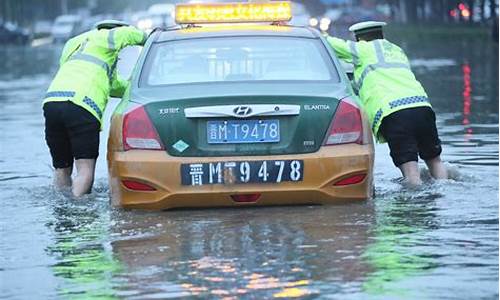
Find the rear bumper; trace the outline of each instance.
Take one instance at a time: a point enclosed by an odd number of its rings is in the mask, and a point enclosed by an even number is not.
[[[343,145],[322,147],[318,152],[308,154],[292,155],[236,157],[171,157],[164,151],[158,151],[136,150],[124,152],[108,151],[108,162],[111,196],[113,205],[127,208],[164,209],[183,207],[247,206],[264,205],[325,204],[364,200],[370,198],[372,189],[374,149],[372,144],[364,145],[349,144]],[[277,184],[240,184],[220,185],[186,186],[181,185],[180,167],[182,163],[202,163],[226,161],[253,161],[256,160],[304,160],[304,177],[302,182],[285,182]],[[122,180],[136,180],[155,187],[157,191],[131,191],[122,184]],[[231,195],[258,193],[262,195],[255,203],[241,203],[233,201]],[[333,186],[338,181],[355,174],[366,174],[365,179],[360,183],[343,186]]]

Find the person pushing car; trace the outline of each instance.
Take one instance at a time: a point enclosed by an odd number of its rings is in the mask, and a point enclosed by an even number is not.
[[[64,46],[60,60],[60,67],[45,95],[43,103],[43,108],[45,120],[45,138],[51,154],[54,170],[54,184],[59,188],[70,187],[74,196],[81,196],[90,192],[93,184],[96,160],[98,156],[99,138],[103,115],[109,96],[121,98],[129,82],[118,77],[116,70],[119,51],[129,45],[143,45],[148,37],[145,33],[123,22],[115,20],[107,20],[96,23],[95,29],[81,34],[69,40]],[[73,162],[78,173],[72,181]]]
[[[410,69],[410,65],[407,57],[401,48],[385,39],[383,33],[384,22],[367,21],[352,25],[348,30],[354,33],[357,42],[347,41],[327,35],[326,39],[339,58],[354,65],[354,86],[358,91],[363,107],[369,118],[373,133],[379,143],[388,142],[393,163],[401,170],[406,182],[413,186],[422,184],[418,167],[418,155],[424,160],[429,169],[431,175],[436,179],[448,179],[447,171],[440,157],[442,151],[441,144],[436,127],[435,115],[425,91]]]

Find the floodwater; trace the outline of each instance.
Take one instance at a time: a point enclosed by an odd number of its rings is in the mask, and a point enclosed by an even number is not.
[[[459,170],[458,181],[430,182],[420,191],[405,191],[398,182],[399,174],[391,162],[386,145],[377,145],[375,172],[376,198],[366,202],[346,205],[227,209],[183,210],[160,212],[126,211],[109,206],[105,154],[106,130],[102,134],[101,155],[98,161],[96,185],[91,195],[76,201],[51,189],[51,164],[43,133],[43,120],[40,102],[56,68],[60,47],[48,45],[32,48],[4,47],[0,48],[0,200],[0,299],[89,299],[96,298],[157,299],[178,298],[251,299],[280,298],[375,299],[498,299],[498,46],[483,38],[470,39],[458,37],[448,39],[419,37],[413,41],[403,38],[396,40],[408,51],[415,72],[431,95],[444,148],[443,158]]]

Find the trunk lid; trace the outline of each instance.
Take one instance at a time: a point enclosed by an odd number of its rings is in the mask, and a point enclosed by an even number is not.
[[[184,95],[175,89],[158,89],[143,92],[140,97],[133,97],[133,99],[141,98],[142,102],[168,153],[173,156],[198,157],[231,156],[276,155],[309,153],[317,151],[322,144],[339,102],[345,95],[346,91],[342,89],[338,92],[331,93],[334,88],[330,85],[315,89],[310,85],[308,89],[300,90],[290,85],[288,89],[276,84],[260,86],[251,83],[252,88],[247,86],[235,87],[242,84],[219,85],[217,90],[213,85],[184,87]],[[221,130],[232,137],[236,136],[245,143],[225,142],[221,136]],[[274,136],[270,130],[279,126],[279,137]],[[255,135],[255,141],[248,135],[252,130]],[[273,142],[261,142],[263,137]],[[218,130],[219,135],[214,135],[214,127]],[[191,91],[203,91],[197,93]]]

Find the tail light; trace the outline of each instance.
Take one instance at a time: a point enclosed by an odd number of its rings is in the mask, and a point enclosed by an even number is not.
[[[250,203],[255,202],[260,198],[261,194],[257,193],[253,194],[245,194],[231,195],[231,198],[234,200],[232,201],[243,203]]]
[[[123,140],[124,150],[139,149],[159,150],[163,150],[164,148],[156,131],[143,106],[141,106],[125,114],[123,122]]]
[[[130,190],[141,191],[154,191],[157,190],[153,187],[147,184],[140,182],[132,180],[122,180],[122,184],[127,188]]]
[[[343,179],[338,181],[333,185],[336,186],[344,186],[348,185],[357,184],[361,182],[365,179],[366,175],[367,174],[357,174]]]
[[[363,144],[363,127],[360,109],[353,103],[343,100],[342,100],[339,105],[335,114],[324,145],[334,145],[352,143]]]

